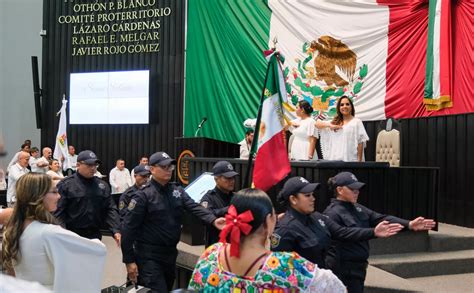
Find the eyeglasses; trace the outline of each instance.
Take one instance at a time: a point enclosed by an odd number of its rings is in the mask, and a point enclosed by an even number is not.
[[[84,162],[80,162],[80,164],[84,165],[90,168],[98,168],[99,166],[99,164],[88,164]]]
[[[159,167],[164,170],[169,171],[174,171],[175,169],[175,165],[171,165],[173,164],[165,166],[156,165]]]

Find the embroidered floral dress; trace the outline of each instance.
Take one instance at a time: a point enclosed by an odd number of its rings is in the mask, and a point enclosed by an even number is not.
[[[312,263],[301,257],[296,252],[271,252],[264,259],[263,265],[253,277],[244,276],[240,276],[224,270],[219,259],[220,251],[225,248],[225,244],[217,243],[208,248],[200,258],[196,265],[189,284],[189,289],[199,290],[199,292],[214,292],[218,293],[222,292],[243,293],[264,293],[309,292],[347,292],[344,286],[331,271],[320,269]]]
[[[358,144],[362,143],[364,148],[366,147],[366,142],[370,140],[361,120],[355,117],[341,129],[335,131],[325,128],[320,130],[320,140],[323,159],[328,160],[340,160],[348,162],[358,161],[357,150]],[[363,157],[362,161],[365,161],[364,152],[362,152]]]

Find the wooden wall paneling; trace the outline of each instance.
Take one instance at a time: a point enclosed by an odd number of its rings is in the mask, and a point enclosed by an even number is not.
[[[467,166],[466,161],[466,155],[468,151],[467,146],[467,122],[466,115],[456,115],[454,117],[456,125],[454,146],[455,150],[450,156],[456,163],[456,171],[452,182],[456,184],[448,184],[447,188],[454,188],[453,195],[456,201],[456,209],[457,223],[461,223],[464,222],[465,214],[467,211],[465,208],[465,203],[468,199],[467,197],[473,193],[467,192],[468,188],[468,183],[466,179]]]
[[[396,207],[400,206],[401,199],[395,195],[399,193],[400,184],[396,184],[391,188],[384,188],[383,193],[381,196],[383,199],[383,205],[387,214],[398,215],[400,211]],[[390,179],[399,182],[398,172],[391,168],[384,170],[384,180],[388,180]]]
[[[466,132],[466,142],[465,159],[466,169],[464,174],[465,178],[466,189],[472,184],[474,176],[474,115],[466,115],[466,125],[467,123]],[[472,214],[474,210],[474,197],[472,192],[463,192],[465,205],[464,207],[465,211],[463,223],[468,223],[466,224],[474,228],[474,218]]]
[[[452,170],[452,172],[445,172],[446,185],[444,187],[450,188],[453,192],[455,189],[452,183],[457,182],[456,173],[457,167],[457,163],[455,158],[456,146],[456,120],[451,117],[447,117],[447,137],[446,143],[447,149],[446,149],[448,160],[446,161],[446,165],[445,170]],[[451,192],[450,196],[446,197],[446,201],[443,209],[445,209],[446,217],[453,220],[457,223],[459,219],[457,215],[458,214],[456,201],[457,195]]]
[[[447,198],[446,187],[446,179],[447,181],[446,173],[449,171],[446,169],[447,163],[447,117],[440,117],[436,119],[436,139],[435,143],[437,151],[436,161],[431,163],[439,167],[440,167],[439,186],[439,197],[440,203],[443,208],[440,208],[439,212],[440,220],[443,221],[450,221],[446,218],[446,214],[445,210]]]
[[[42,131],[42,145],[52,145],[58,128],[58,118],[53,115],[59,110],[63,93],[69,94],[69,74],[75,72],[85,72],[150,69],[150,123],[146,125],[68,125],[68,134],[70,143],[76,146],[78,152],[87,148],[95,151],[103,161],[100,171],[108,172],[115,164],[115,159],[122,156],[131,168],[142,154],[149,155],[160,150],[165,150],[174,156],[173,137],[182,135],[182,128],[184,35],[184,1],[157,1],[156,7],[170,6],[173,12],[169,17],[162,17],[161,40],[161,52],[136,54],[89,56],[71,56],[71,43],[72,25],[60,25],[57,21],[59,15],[71,14],[73,3],[50,0],[44,0],[43,24],[48,33],[43,42],[42,86],[46,92],[43,101],[43,115],[45,119]]]
[[[417,154],[416,158],[417,166],[425,166],[429,159],[427,155],[427,151],[431,146],[427,144],[428,134],[428,129],[432,127],[436,127],[435,120],[433,119],[428,119],[424,118],[413,122],[417,128],[417,144],[418,150],[413,152]]]

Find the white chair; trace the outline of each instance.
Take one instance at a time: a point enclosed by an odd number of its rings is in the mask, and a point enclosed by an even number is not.
[[[389,162],[391,167],[400,167],[400,132],[396,129],[392,129],[392,120],[390,117],[387,121],[385,129],[380,131],[377,136],[376,145],[376,162]]]

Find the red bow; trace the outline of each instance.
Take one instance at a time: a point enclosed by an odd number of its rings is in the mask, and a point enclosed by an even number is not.
[[[227,243],[226,239],[229,233],[231,234],[230,241],[231,239],[230,255],[233,256],[239,257],[239,252],[241,231],[244,235],[248,235],[252,229],[252,227],[249,223],[254,219],[252,212],[248,210],[238,215],[235,206],[231,205],[228,210],[228,212],[225,217],[226,221],[226,224],[224,228],[220,233],[220,242]]]

